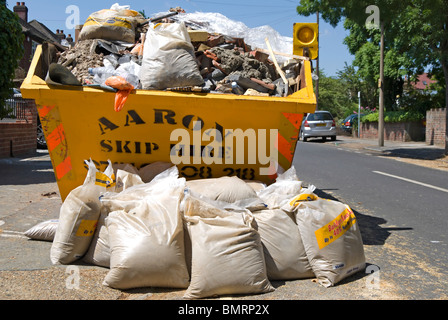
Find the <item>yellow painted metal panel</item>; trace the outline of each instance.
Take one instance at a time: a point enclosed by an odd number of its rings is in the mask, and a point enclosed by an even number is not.
[[[312,87],[310,61],[304,61],[306,87],[287,97],[259,97],[209,93],[184,93],[160,91],[136,90],[129,97],[123,110],[119,112],[114,111],[115,94],[97,89],[84,87],[50,86],[36,79],[34,71],[39,61],[41,51],[39,46],[27,78],[21,88],[24,97],[36,100],[45,135],[49,143],[50,153],[62,199],[73,189],[82,184],[86,174],[84,160],[92,159],[100,170],[105,170],[109,160],[115,163],[130,163],[138,167],[158,161],[173,162],[178,166],[181,176],[191,179],[236,175],[243,179],[256,180],[271,183],[276,178],[276,170],[268,170],[273,156],[278,170],[286,170],[291,166],[303,114],[315,112],[316,101]]]

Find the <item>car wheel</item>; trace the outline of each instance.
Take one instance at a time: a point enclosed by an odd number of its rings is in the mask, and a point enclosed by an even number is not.
[[[332,136],[331,139],[331,141],[336,141],[336,136]]]
[[[303,141],[303,142],[307,142],[307,139],[309,138],[304,137],[303,131],[300,131],[299,138],[300,139],[304,140]]]
[[[37,148],[40,149],[45,149],[47,148],[47,144],[45,138],[44,132],[43,131],[42,126],[40,122],[38,122],[37,129]]]

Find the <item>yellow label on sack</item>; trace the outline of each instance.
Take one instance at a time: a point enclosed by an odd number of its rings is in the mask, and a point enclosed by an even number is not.
[[[76,233],[76,236],[80,237],[84,237],[93,236],[97,226],[98,220],[82,220]]]
[[[95,185],[101,186],[106,188],[110,188],[116,185],[115,176],[113,173],[111,177],[110,177],[105,174],[101,172],[97,172],[96,175]]]
[[[89,16],[84,25],[85,26],[107,26],[120,27],[127,28],[132,30],[133,28],[132,24],[129,20],[125,18],[115,17],[101,18]]]
[[[299,202],[306,201],[313,201],[318,199],[318,197],[314,194],[309,194],[303,193],[305,194],[300,194],[290,201],[290,206],[296,207],[299,203]]]
[[[345,210],[333,220],[329,223],[314,232],[320,249],[325,247],[336,240],[344,234],[348,230],[353,226],[356,221],[356,218],[352,210],[347,206],[346,210]]]

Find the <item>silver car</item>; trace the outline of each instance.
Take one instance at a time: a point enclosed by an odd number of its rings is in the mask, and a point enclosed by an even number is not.
[[[333,117],[331,113],[327,111],[316,111],[315,113],[311,113],[307,114],[302,123],[300,131],[300,138],[305,142],[312,137],[321,137],[324,141],[328,137],[330,137],[332,141],[336,141],[336,125]]]

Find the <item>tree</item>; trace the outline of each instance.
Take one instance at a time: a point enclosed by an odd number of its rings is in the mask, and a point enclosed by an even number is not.
[[[366,7],[373,5],[380,9],[380,19],[379,24],[382,37],[390,51],[388,58],[396,58],[396,62],[401,65],[401,68],[396,67],[382,70],[386,74],[404,68],[408,74],[414,74],[431,65],[433,73],[443,74],[445,93],[445,107],[448,107],[448,49],[448,16],[446,12],[448,5],[448,0],[376,0],[362,1],[348,0],[343,2],[338,0],[302,0],[297,9],[298,14],[310,15],[319,10],[324,20],[335,26],[344,18],[358,27],[358,32],[367,34],[366,22],[367,18]],[[448,155],[448,129],[447,131],[445,151]],[[363,48],[365,55],[369,48]],[[441,68],[442,72],[438,72],[437,68]],[[378,40],[371,41],[374,45]],[[448,113],[446,122],[448,128]],[[385,93],[381,89],[379,93]],[[407,58],[400,62],[403,57]]]
[[[338,119],[343,119],[357,109],[357,102],[352,98],[350,89],[344,79],[326,76],[322,68],[319,72],[319,109],[331,112],[334,117]]]
[[[14,76],[15,70],[18,66],[18,62],[23,55],[23,38],[22,29],[18,19],[18,16],[7,8],[5,1],[0,2],[0,50],[2,57],[0,60],[0,118],[2,118],[6,115],[4,110],[5,104],[5,100],[10,97],[13,85],[12,80]]]
[[[352,65],[349,66],[346,62],[343,69],[337,72],[338,77],[343,83],[345,89],[350,98],[350,102],[356,104],[356,110],[359,102],[358,97],[358,92],[362,93],[361,94],[361,105],[373,109],[377,107],[378,100],[378,96],[376,86],[373,86],[364,79],[361,75],[360,67],[357,69]]]

